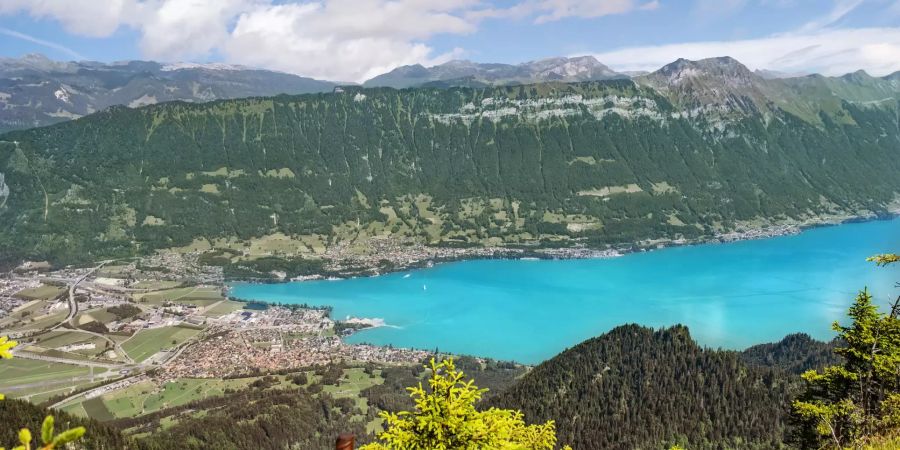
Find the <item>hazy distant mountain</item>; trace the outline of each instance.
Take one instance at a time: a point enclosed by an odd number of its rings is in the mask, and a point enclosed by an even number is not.
[[[428,68],[421,65],[403,66],[364,82],[365,87],[386,87],[403,88],[427,85],[438,86],[478,86],[516,84],[526,84],[551,81],[571,82],[628,78],[628,76],[614,71],[591,56],[573,57],[574,58],[559,57],[527,62],[520,64],[478,63],[462,60],[456,60]]]
[[[787,72],[765,69],[758,69],[753,72],[757,75],[765,79],[779,79],[800,77],[809,75],[808,73],[800,72]]]
[[[253,96],[270,96],[283,93],[294,94],[330,91],[336,84],[284,73],[220,64],[165,64],[143,61],[130,61],[110,64],[97,62],[57,62],[33,53],[22,58],[0,58],[0,131],[45,125],[79,117],[114,105],[139,106],[173,100],[196,102]]]
[[[632,71],[623,71],[619,73],[623,73],[622,74],[632,78],[649,74],[651,72],[644,70],[634,70]]]

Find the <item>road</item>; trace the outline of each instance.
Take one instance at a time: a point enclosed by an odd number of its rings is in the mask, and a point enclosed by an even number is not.
[[[53,329],[68,322],[73,328],[77,328],[77,324],[73,322],[74,318],[78,311],[78,305],[75,296],[75,288],[89,276],[111,261],[103,261],[97,266],[88,271],[68,286],[68,298],[69,312],[67,318],[62,322],[54,327]]]
[[[103,339],[110,343],[118,354],[122,355],[128,363],[134,364],[134,360],[123,350],[118,342],[102,334],[80,329],[75,322],[74,319],[78,312],[78,304],[75,298],[75,291],[78,285],[83,282],[88,277],[107,264],[111,263],[113,260],[101,261],[97,266],[92,268],[74,281],[68,284],[68,303],[69,311],[66,318],[58,324],[48,329],[47,331],[53,331],[68,323],[72,327],[71,331],[89,334]]]

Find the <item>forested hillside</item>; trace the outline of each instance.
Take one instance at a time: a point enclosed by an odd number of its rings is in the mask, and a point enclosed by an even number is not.
[[[496,406],[521,409],[531,423],[555,419],[560,441],[578,449],[634,448],[639,449],[667,449],[678,441],[690,449],[719,448],[778,449],[785,441],[790,402],[802,387],[797,368],[817,369],[838,362],[829,345],[794,334],[777,343],[756,346],[743,352],[700,349],[691,339],[686,328],[678,327],[657,331],[629,324],[577,345],[522,375],[522,367],[489,361],[484,366],[471,357],[456,357],[457,366],[480,387],[489,389],[479,407]],[[305,375],[287,374],[292,381],[285,385],[267,383],[265,377],[249,387],[137,417],[114,420],[103,424],[54,411],[59,426],[87,426],[84,444],[92,449],[234,448],[238,449],[283,448],[329,448],[338,433],[355,432],[359,444],[373,439],[364,426],[381,412],[413,409],[407,388],[422,382],[422,366],[381,367],[383,381],[359,392],[359,399],[334,397],[322,392],[325,384],[339,385],[338,378],[316,382]],[[0,403],[0,422],[7,424],[1,443],[14,443],[17,428],[25,425],[37,430],[47,411],[24,401],[8,399]],[[366,412],[357,409],[360,404],[369,405]],[[138,434],[137,442],[125,436]]]
[[[0,135],[0,254],[10,258],[48,258],[58,261],[82,261],[186,245],[198,237],[247,239],[281,233],[313,247],[384,236],[402,237],[434,245],[566,245],[581,243],[597,247],[654,238],[692,239],[740,228],[783,222],[799,222],[824,215],[847,216],[887,212],[900,190],[900,141],[895,84],[878,78],[824,95],[814,81],[802,86],[757,77],[735,62],[712,61],[703,65],[670,67],[637,83],[627,80],[482,88],[347,89],[337,93],[221,101],[205,104],[165,103],[137,109],[115,108],[68,123]],[[895,95],[878,102],[862,101],[880,92]]]
[[[790,402],[802,386],[798,375],[778,368],[786,361],[810,360],[820,354],[824,344],[792,336],[779,343],[758,347],[744,353],[703,349],[694,342],[685,327],[655,330],[635,325],[626,325],[580,344],[539,365],[518,383],[492,400],[491,405],[522,410],[530,421],[537,423],[551,418],[556,420],[559,439],[577,449],[659,449],[678,444],[691,449],[775,449],[785,447]],[[822,357],[820,364],[810,364],[808,368],[819,368],[834,361],[834,355]]]
[[[78,444],[72,444],[74,448],[85,448],[93,450],[120,450],[137,448],[136,442],[125,436],[118,430],[94,420],[76,417],[60,411],[53,411],[57,430],[79,426],[83,426],[88,430]],[[28,428],[40,432],[42,423],[46,415],[50,412],[46,409],[23,400],[11,399],[4,399],[0,404],[0,445],[5,446],[13,445],[19,442],[18,433],[21,428]]]

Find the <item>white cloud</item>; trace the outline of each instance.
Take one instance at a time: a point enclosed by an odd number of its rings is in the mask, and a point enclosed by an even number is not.
[[[97,37],[109,36],[122,26],[131,27],[140,33],[140,48],[144,57],[166,61],[207,59],[212,56],[223,57],[227,62],[279,70],[319,78],[347,81],[359,81],[404,64],[436,64],[458,56],[460,49],[438,55],[426,42],[436,35],[473,33],[481,21],[489,18],[516,17],[542,23],[570,17],[595,17],[625,13],[638,9],[655,9],[659,0],[521,0],[508,8],[492,9],[490,0],[297,0],[289,2],[268,0],[1,0],[0,14],[24,12],[36,17],[58,20],[69,33]]]
[[[859,29],[835,29],[775,35],[765,38],[730,41],[711,41],[625,48],[593,55],[616,70],[655,70],[679,58],[696,59],[719,56],[732,56],[752,69],[768,69],[789,72],[816,72],[828,75],[839,75],[862,69],[874,75],[884,75],[900,70],[900,28],[863,28]]]
[[[404,64],[435,65],[461,55],[461,49],[440,53],[427,43],[435,36],[445,34],[461,35],[475,32],[484,20],[515,19],[544,23],[572,17],[591,18],[659,8],[660,0],[517,0],[507,7],[497,7],[489,0],[23,0],[0,0],[0,14],[27,13],[36,17],[57,20],[69,33],[98,37],[109,36],[122,26],[137,30],[143,57],[166,61],[222,59],[228,62],[341,81],[361,81]],[[900,30],[894,28],[835,30],[827,29],[859,5],[861,0],[834,0],[832,12],[810,22],[797,32],[750,40],[698,42],[622,49],[597,55],[602,61],[622,70],[653,70],[679,57],[698,58],[728,54],[754,67],[790,71],[819,71],[832,74],[863,68],[877,74],[900,69]],[[718,0],[712,3],[741,6],[745,0]],[[779,3],[789,0],[758,0]]]
[[[314,76],[319,78],[347,81],[361,81],[400,65],[417,63],[436,64],[451,58],[451,54],[433,55],[433,49],[419,41],[439,33],[467,33],[475,30],[473,25],[452,14],[455,9],[451,2],[433,2],[434,6],[425,5],[423,1],[416,2],[423,8],[410,8],[401,3],[388,4],[380,0],[342,0],[321,4],[290,4],[266,6],[240,15],[232,32],[221,47],[226,59],[232,62]]]
[[[473,9],[467,13],[466,17],[476,20],[488,18],[525,19],[530,19],[539,24],[555,21],[571,17],[584,18],[594,18],[611,15],[623,14],[635,11],[648,11],[658,9],[660,5],[659,0],[524,0],[506,8],[497,8],[489,7]]]
[[[54,19],[60,22],[67,31],[81,35],[95,37],[102,37],[107,36],[124,24],[131,24],[132,20],[150,11],[144,11],[145,4],[134,0],[106,0],[100,1],[90,0],[4,0],[0,4],[0,14],[7,14],[25,11],[36,17]]]
[[[258,7],[257,3],[251,0],[170,0],[157,2],[152,8],[152,12],[135,19],[141,32],[140,47],[146,58],[179,59],[205,56],[209,52],[218,47],[229,38],[229,26],[232,19],[247,9]]]

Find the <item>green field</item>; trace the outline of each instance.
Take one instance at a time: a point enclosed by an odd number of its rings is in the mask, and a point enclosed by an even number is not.
[[[43,285],[36,288],[31,288],[20,291],[15,295],[17,297],[30,300],[39,299],[50,300],[63,293],[67,289],[64,287]]]
[[[31,329],[37,330],[49,327],[57,324],[63,321],[67,317],[67,313],[64,309],[46,316],[28,317],[24,319],[19,319],[15,321],[15,326],[11,327],[12,330]],[[19,317],[16,313],[15,317]]]
[[[176,288],[183,283],[179,281],[155,280],[150,281],[141,281],[134,284],[131,288],[140,289],[158,290],[171,289]]]
[[[103,381],[98,381],[92,382],[89,380],[73,383],[67,380],[60,380],[59,384],[51,386],[38,387],[18,390],[11,394],[13,397],[26,399],[34,403],[40,403],[47,400],[51,397],[64,394],[69,394],[77,390],[86,389],[92,387],[99,386]]]
[[[362,368],[352,368],[344,370],[344,375],[337,386],[331,385],[323,385],[323,391],[328,393],[337,398],[345,397],[354,399],[362,412],[366,414],[368,410],[368,403],[366,398],[361,395],[361,391],[374,385],[381,384],[385,381],[380,375],[380,371],[376,371],[372,376],[366,374]]]
[[[82,402],[82,407],[89,417],[102,421],[107,421],[115,419],[115,417],[106,406],[101,397],[96,397]]]
[[[0,391],[14,396],[16,392],[9,392],[9,387],[41,382],[50,382],[69,379],[72,377],[90,374],[89,368],[80,366],[20,358],[0,361]]]
[[[95,309],[90,311],[80,312],[76,317],[77,324],[84,324],[92,321],[96,321],[105,324],[118,320],[115,314],[109,312],[104,309]]]
[[[48,349],[54,349],[63,346],[72,344],[93,342],[97,348],[91,350],[87,353],[95,354],[102,351],[107,341],[99,337],[85,333],[73,331],[62,331],[59,329],[54,331],[40,336],[34,345]]]
[[[245,388],[257,378],[227,380],[217,379],[177,379],[159,387],[151,381],[143,381],[91,400],[65,405],[62,409],[81,415],[87,414],[94,418],[102,420],[110,420],[114,418],[126,418],[152,413],[165,408],[183,405],[194,400],[223,395],[226,388],[237,389]]]
[[[183,342],[199,333],[200,330],[178,326],[172,327],[164,327],[146,330],[142,330],[134,336],[123,343],[122,347],[128,355],[136,361],[140,363],[163,349],[172,347]]]
[[[160,290],[146,293],[134,295],[135,300],[140,303],[161,304],[167,301],[191,303],[200,306],[207,306],[213,303],[225,299],[221,294],[221,289],[217,287],[195,287],[190,287]]]
[[[225,300],[208,309],[204,314],[205,316],[212,317],[220,317],[229,313],[242,309],[246,304],[242,302],[237,302],[229,300]]]

